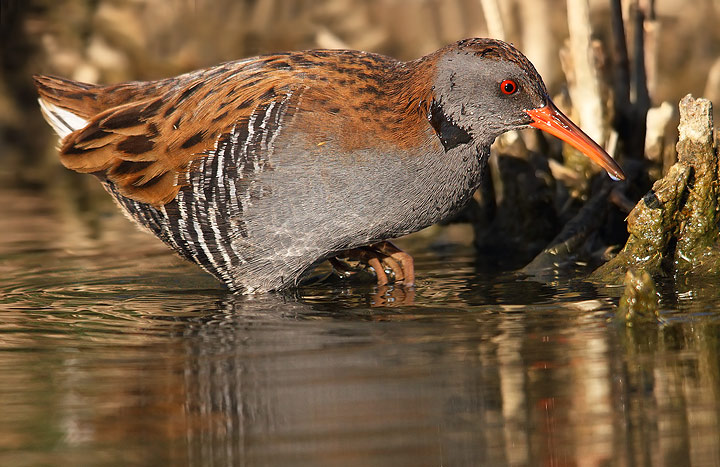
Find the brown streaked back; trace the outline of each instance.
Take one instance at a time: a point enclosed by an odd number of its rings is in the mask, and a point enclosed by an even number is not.
[[[120,194],[141,202],[159,206],[167,203],[176,197],[195,161],[212,153],[221,138],[226,138],[235,126],[246,125],[254,109],[268,104],[280,96],[299,90],[307,95],[302,104],[310,114],[323,115],[336,122],[344,122],[344,148],[365,144],[377,135],[388,135],[388,143],[403,147],[417,145],[417,139],[425,136],[423,123],[431,98],[427,77],[422,78],[423,83],[410,82],[408,65],[384,56],[353,51],[332,51],[318,50],[264,56],[228,63],[164,80],[147,82],[133,82],[109,86],[99,86],[46,76],[35,77],[41,100],[87,120],[87,124],[69,133],[61,142],[60,157],[65,166],[75,171],[103,176],[117,187]],[[320,125],[313,125],[306,129],[308,137],[323,137]],[[419,61],[412,62],[419,70],[427,68]],[[355,108],[348,105],[351,101],[360,103]],[[395,129],[384,133],[384,128]]]
[[[223,65],[165,80],[152,82],[136,82],[104,87],[44,76],[36,76],[36,83],[42,100],[88,120],[87,125],[69,134],[62,140],[60,151],[61,163],[74,171],[103,175],[116,186],[121,194],[144,203],[162,205],[173,199],[184,182],[184,177],[193,160],[208,154],[221,134],[228,132],[235,123],[243,121],[260,101],[269,100],[292,82],[290,73],[277,70],[270,76],[258,81],[256,73],[242,73],[245,69],[253,66],[248,60]]]

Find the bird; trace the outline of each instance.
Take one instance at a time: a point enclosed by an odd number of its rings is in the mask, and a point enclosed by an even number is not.
[[[456,42],[415,60],[405,62],[379,54],[350,50],[313,50],[269,54],[230,62],[165,79],[109,85],[89,84],[47,75],[34,75],[42,115],[58,135],[60,163],[76,172],[94,174],[130,219],[156,236],[184,258],[199,265],[235,293],[250,294],[295,288],[317,264],[327,260],[340,270],[346,258],[362,261],[374,269],[380,286],[393,278],[396,284],[411,288],[415,283],[413,258],[391,241],[453,216],[468,202],[479,185],[494,139],[506,131],[535,127],[565,140],[603,167],[614,180],[625,179],[622,169],[607,153],[556,107],[534,65],[514,46],[491,38],[472,38]]]

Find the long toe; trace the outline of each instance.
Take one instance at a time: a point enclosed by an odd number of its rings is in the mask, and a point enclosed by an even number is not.
[[[386,285],[388,282],[388,278],[385,272],[381,262],[378,256],[373,256],[367,260],[367,264],[373,268],[376,272],[377,280],[378,285]]]
[[[379,252],[401,264],[403,274],[399,279],[396,273],[396,278],[398,282],[402,282],[406,286],[413,286],[415,281],[414,265],[414,261],[411,255],[402,250],[391,242],[387,241],[374,245],[374,246]]]
[[[404,277],[404,271],[401,264],[393,258],[389,256],[381,255],[381,262],[383,266],[391,269],[393,273],[394,277],[394,281],[397,282],[403,281]]]

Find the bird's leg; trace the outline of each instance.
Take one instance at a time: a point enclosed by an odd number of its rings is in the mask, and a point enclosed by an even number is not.
[[[386,256],[383,252],[379,252],[382,265],[386,268],[390,268],[392,270],[395,282],[402,282],[404,278],[404,272],[402,267],[400,263],[390,256]]]
[[[328,259],[328,260],[335,271],[337,273],[341,276],[349,276],[352,272],[352,268],[347,264],[336,257],[332,257]]]
[[[385,241],[372,246],[380,252],[388,256],[388,258],[400,263],[403,275],[398,276],[396,272],[396,280],[401,281],[407,286],[413,286],[415,277],[414,272],[414,261],[411,255],[405,252],[389,241]]]
[[[358,261],[372,267],[376,273],[378,285],[384,285],[388,283],[388,278],[382,265],[381,260],[385,255],[377,251],[370,246],[341,251],[338,256],[330,259],[332,266],[341,274],[349,271],[349,267],[337,258],[345,258]]]
[[[384,267],[390,268],[393,272],[396,281],[401,282],[409,286],[414,285],[414,269],[412,257],[388,241],[344,251],[337,256],[353,260],[357,260],[368,265],[374,269],[377,277],[378,285],[386,285],[389,281]],[[330,259],[331,264],[336,270],[342,274],[348,271],[348,267],[336,257]]]
[[[368,247],[361,247],[355,249],[342,251],[337,257],[329,258],[330,263],[337,273],[343,276],[347,275],[352,272],[352,268],[338,258],[340,257],[361,262],[370,266],[376,271],[377,280],[379,285],[384,285],[388,283],[388,279],[381,262],[379,254]]]

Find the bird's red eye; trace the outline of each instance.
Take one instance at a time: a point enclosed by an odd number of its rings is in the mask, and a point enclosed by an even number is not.
[[[512,80],[509,79],[502,81],[500,85],[500,88],[503,93],[507,95],[511,95],[517,91],[517,84]]]

